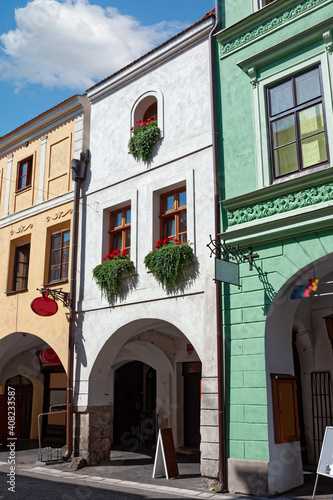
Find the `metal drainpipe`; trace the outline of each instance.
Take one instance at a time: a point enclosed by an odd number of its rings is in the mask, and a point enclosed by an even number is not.
[[[73,220],[72,240],[71,251],[70,297],[69,328],[68,353],[67,386],[67,405],[66,428],[66,451],[62,460],[70,460],[73,450],[73,391],[74,393],[73,382],[74,348],[75,344],[75,317],[76,295],[77,256],[77,251],[79,216],[79,202],[81,181],[86,179],[86,174],[87,166],[89,159],[89,151],[80,154],[80,160],[73,159],[71,163],[72,177],[74,184],[74,197]]]
[[[226,416],[225,397],[226,393],[225,386],[225,354],[223,332],[223,321],[222,300],[221,283],[216,280],[216,310],[217,332],[217,359],[218,393],[218,413],[219,435],[219,484],[217,492],[223,493],[227,491],[227,464],[226,441]],[[218,137],[217,124],[216,99],[215,62],[216,64],[214,35],[220,27],[221,0],[215,0],[215,24],[209,36],[210,46],[210,73],[211,95],[212,144],[213,148],[214,186],[214,205],[215,227],[215,239],[218,240],[220,232],[220,218],[219,199],[220,191],[219,174],[218,151]]]

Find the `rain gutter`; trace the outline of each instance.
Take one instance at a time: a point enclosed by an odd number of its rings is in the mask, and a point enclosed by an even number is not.
[[[73,391],[74,393],[73,382],[74,350],[75,342],[76,291],[77,277],[77,259],[78,237],[79,215],[79,203],[81,182],[86,179],[87,165],[89,161],[89,150],[85,153],[81,153],[80,160],[73,159],[71,163],[72,178],[74,185],[73,229],[72,230],[71,261],[70,286],[69,330],[68,351],[67,386],[67,409],[66,432],[66,451],[62,460],[70,460],[73,450]]]
[[[218,417],[219,439],[219,484],[217,492],[223,493],[227,491],[227,458],[226,435],[226,410],[225,363],[225,351],[223,331],[223,321],[222,298],[221,283],[215,280],[216,292],[216,312],[217,334],[217,367],[218,389]],[[210,64],[211,106],[212,136],[213,161],[214,177],[214,206],[215,228],[215,240],[219,242],[220,234],[220,208],[219,201],[220,195],[220,182],[218,154],[218,134],[217,117],[215,68],[216,63],[215,44],[214,36],[219,28],[220,24],[221,0],[215,0],[215,23],[209,36],[210,48]]]

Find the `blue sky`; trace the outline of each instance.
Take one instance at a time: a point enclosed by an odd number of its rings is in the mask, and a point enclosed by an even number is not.
[[[3,136],[36,116],[75,94],[82,94],[89,87],[127,64],[200,19],[203,15],[214,7],[215,0],[169,0],[165,2],[146,0],[28,0],[2,0],[1,5],[0,28],[0,95],[1,107],[0,136]]]

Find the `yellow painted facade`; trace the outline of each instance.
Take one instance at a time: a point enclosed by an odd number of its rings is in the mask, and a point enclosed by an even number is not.
[[[0,395],[5,393],[6,381],[12,377],[21,376],[33,384],[30,438],[37,438],[37,415],[45,410],[44,377],[38,354],[42,350],[51,347],[59,358],[66,372],[67,369],[69,323],[68,318],[68,310],[59,300],[57,314],[49,317],[39,316],[31,310],[31,302],[42,294],[36,290],[44,287],[61,289],[65,292],[69,292],[73,209],[73,193],[71,173],[71,160],[79,157],[80,153],[89,148],[89,105],[86,96],[74,96],[0,139],[0,249],[1,261],[0,284],[0,306],[1,316],[0,339]],[[66,279],[55,281],[50,278],[51,239],[52,234],[70,230],[68,270]],[[18,248],[23,248],[29,245],[27,284],[17,291],[17,264],[15,257]],[[31,174],[26,186],[20,186],[20,179],[24,172],[21,166],[24,159],[32,162]]]

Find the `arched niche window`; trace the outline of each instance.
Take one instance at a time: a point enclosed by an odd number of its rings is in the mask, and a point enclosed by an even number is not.
[[[131,126],[134,130],[139,128],[140,124],[138,123],[140,119],[142,121],[139,123],[145,122],[149,119],[156,117],[159,127],[161,131],[161,137],[163,137],[164,122],[163,103],[163,96],[160,90],[156,90],[147,92],[139,97],[136,101],[132,109],[131,118]]]

